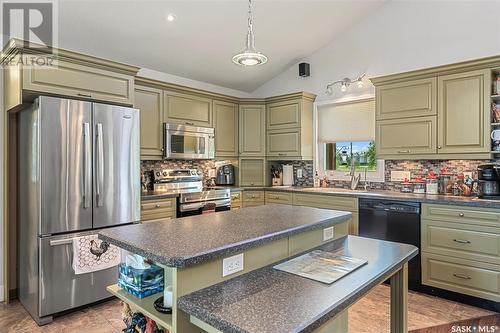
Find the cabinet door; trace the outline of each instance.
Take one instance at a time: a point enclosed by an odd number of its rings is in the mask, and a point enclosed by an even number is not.
[[[67,62],[59,60],[56,67],[52,68],[45,68],[37,66],[28,66],[23,69],[23,81],[22,79],[23,90],[60,95],[63,96],[81,98],[87,98],[100,101],[126,105],[133,105],[134,85],[134,80],[133,76],[109,71],[102,69]]]
[[[216,157],[233,157],[238,156],[238,114],[238,105],[236,104],[219,101],[213,101],[214,126],[215,128],[215,141]]]
[[[243,158],[239,160],[239,186],[265,186],[265,158]]]
[[[404,155],[421,154],[435,154],[437,149],[436,146],[436,116],[430,116],[426,117],[420,117],[390,120],[376,121],[376,149],[378,155],[398,155],[404,158]]]
[[[294,129],[276,130],[269,130],[267,133],[267,156],[272,157],[295,157],[300,158],[301,154],[300,146],[301,142],[301,131],[299,127]]]
[[[294,100],[296,101],[288,101],[272,103],[267,105],[267,129],[271,130],[276,129],[300,127],[301,106],[301,101]]]
[[[442,76],[438,77],[438,94],[439,98],[438,115],[439,130],[438,143],[438,153],[486,153],[490,151],[489,126],[490,118],[489,116],[490,70],[479,70],[464,73]]]
[[[424,79],[414,80],[409,81],[379,86],[376,89],[376,120],[403,118],[419,116],[427,116],[436,114],[436,78],[428,78]]]
[[[161,90],[147,87],[136,86],[134,99],[135,107],[140,109],[141,132],[140,137],[141,159],[161,159],[163,151],[163,144],[162,140],[163,136],[162,131],[162,110],[163,98]]]
[[[265,156],[265,152],[266,148],[265,143],[266,131],[265,122],[265,105],[241,105],[239,109],[239,127],[240,131],[239,136],[239,151],[241,156]]]
[[[213,123],[212,116],[212,100],[210,99],[194,95],[172,92],[164,92],[164,116],[165,122],[176,123],[199,126],[211,127]]]

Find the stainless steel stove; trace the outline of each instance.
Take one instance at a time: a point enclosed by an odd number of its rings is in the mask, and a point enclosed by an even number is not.
[[[231,210],[230,189],[203,189],[203,177],[202,173],[194,169],[164,169],[153,171],[154,190],[158,192],[179,193],[179,198],[177,202],[177,217],[191,216],[220,211]]]

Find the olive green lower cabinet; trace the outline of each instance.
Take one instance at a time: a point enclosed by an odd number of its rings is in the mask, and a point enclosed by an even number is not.
[[[344,197],[329,195],[324,195],[300,193],[293,193],[293,205],[305,206],[318,208],[348,211],[352,213],[352,218],[349,222],[349,234],[356,235],[358,234],[359,226],[358,203],[358,199],[354,197]]]
[[[218,332],[217,330],[194,317],[189,316],[177,308],[177,300],[182,296],[233,278],[292,256],[298,251],[304,251],[327,243],[322,239],[323,228],[298,234],[270,242],[260,246],[249,249],[239,253],[244,253],[244,270],[222,278],[222,268],[223,258],[184,268],[178,268],[162,266],[165,271],[165,285],[170,285],[172,288],[173,310],[172,314],[161,314],[154,309],[153,303],[161,294],[156,294],[143,299],[139,299],[129,294],[116,285],[109,286],[107,290],[129,305],[133,310],[141,312],[152,319],[162,328],[168,329],[172,333]],[[347,310],[340,314],[326,323],[317,330],[318,333],[331,332],[347,333]],[[347,235],[347,221],[334,226],[334,240]]]
[[[176,218],[176,198],[167,198],[165,199],[159,199],[145,200],[141,201],[141,223],[145,223],[159,221],[167,219],[171,219]]]
[[[422,204],[422,283],[426,285],[498,302],[500,301],[500,210],[475,207],[465,207],[444,205]]]
[[[253,207],[260,206],[264,205],[265,201],[265,192],[262,190],[245,190],[242,194],[242,207]]]

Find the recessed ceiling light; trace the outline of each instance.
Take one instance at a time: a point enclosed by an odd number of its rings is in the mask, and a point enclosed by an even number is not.
[[[166,17],[167,21],[172,22],[176,19],[176,15],[172,13],[169,13]]]

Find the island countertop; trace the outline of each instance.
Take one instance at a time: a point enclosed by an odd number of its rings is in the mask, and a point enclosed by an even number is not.
[[[351,213],[347,212],[297,206],[279,205],[266,205],[229,211],[142,224],[129,225],[99,231],[99,238],[112,244],[166,266],[181,268],[199,264],[292,235],[344,222],[351,218]]]
[[[275,264],[262,268],[181,297],[178,301],[178,308],[222,332],[249,333],[311,332],[346,309],[373,288],[392,275],[417,254],[418,250],[415,246],[353,236],[347,236],[319,247],[319,249],[367,260],[367,264],[354,271],[332,284],[325,284],[272,268]]]

